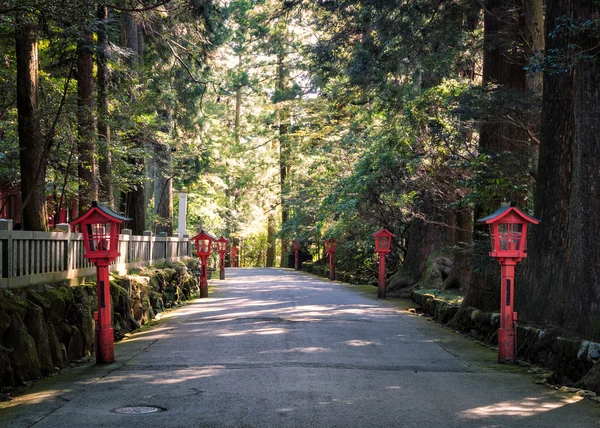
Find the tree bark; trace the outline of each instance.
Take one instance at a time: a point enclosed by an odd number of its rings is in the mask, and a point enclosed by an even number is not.
[[[154,186],[153,190],[154,196],[154,212],[156,216],[156,222],[155,227],[156,233],[165,232],[170,236],[173,232],[173,193],[172,178],[173,177],[171,148],[167,145],[155,141],[154,148]],[[168,135],[171,135],[172,129],[172,118],[169,111],[164,111],[164,119],[167,125],[163,131]]]
[[[267,239],[266,263],[266,267],[275,267],[275,249],[276,245],[275,232],[275,222],[276,222],[274,214],[269,214],[268,218]]]
[[[242,94],[242,85],[240,81],[236,88],[235,109],[234,136],[236,144],[240,144],[241,120],[241,116]],[[239,52],[238,57],[238,72],[242,73],[241,72],[242,62],[242,56]],[[240,52],[242,51],[242,46],[239,47]]]
[[[146,216],[146,205],[147,207],[146,188],[147,177],[146,168],[147,164],[142,156],[130,156],[128,162],[136,171],[136,176],[131,184],[131,189],[127,192],[121,195],[122,210],[127,216],[132,218],[131,227],[133,235],[140,235],[147,229]],[[131,12],[125,12],[121,22],[121,46],[125,47],[128,51],[126,63],[132,75],[135,75],[139,67],[139,54],[140,48],[139,31],[138,26]],[[141,147],[144,145],[143,140],[140,135],[133,135],[131,138],[133,146]],[[131,91],[129,96],[133,99],[135,94]]]
[[[531,38],[535,30],[527,27],[524,16],[524,2],[531,5],[542,0],[488,0],[485,11],[484,24],[483,85],[494,84],[513,90],[527,92],[528,78],[524,68],[533,52],[529,48],[524,57],[519,49],[515,49],[515,45],[531,47]],[[507,177],[519,177],[521,171],[527,171],[530,152],[527,129],[505,120],[494,119],[490,122],[484,123],[481,128],[479,146],[480,152],[492,155],[505,153],[497,167],[505,171]],[[498,263],[487,256],[489,250],[488,225],[476,224],[474,228],[474,240],[472,254],[472,262],[473,270],[470,283],[467,287],[463,304],[488,311],[497,310],[500,304],[500,280]],[[487,205],[478,204],[474,211],[475,218],[481,218],[496,209],[500,201],[496,200]],[[516,191],[503,196],[508,200],[523,201],[523,195]],[[530,13],[530,25],[537,25],[537,15]],[[528,6],[528,9],[537,11],[537,6]]]
[[[41,134],[39,118],[38,77],[38,48],[35,27],[18,19],[16,35],[17,89],[18,134],[19,138],[21,183],[22,198],[28,202],[22,208],[22,221],[24,230],[46,231],[48,227],[48,218],[46,208],[45,186],[46,166],[43,156],[44,150],[44,142]]]
[[[108,8],[105,6],[99,6],[98,11],[99,27],[97,35],[98,39],[96,60],[97,66],[97,122],[99,166],[99,197],[103,201],[110,207],[114,209],[114,198],[111,172],[112,166],[110,143],[109,109],[108,100],[108,63],[107,59],[108,37],[107,30]]]
[[[93,70],[93,36],[92,32],[86,32],[82,40],[78,41],[77,76],[78,102],[77,114],[79,139],[78,144],[79,161],[78,166],[79,190],[79,209],[82,213],[91,206],[91,202],[98,199],[98,184],[96,170],[96,149],[93,110],[94,87]]]
[[[289,128],[288,121],[288,116],[283,109],[278,109],[279,125],[279,137],[280,155],[279,153],[280,169],[281,227],[282,227],[281,240],[281,257],[280,266],[285,268],[287,258],[288,244],[285,230],[289,217],[289,208],[286,201],[287,189],[287,184],[286,182],[289,170],[290,145],[288,133]],[[286,72],[284,64],[285,55],[283,51],[283,47],[281,47],[277,57],[277,88],[282,94],[286,87]]]
[[[597,37],[585,30],[572,32],[565,28],[555,32],[557,24],[565,17],[572,19],[575,24],[600,18],[600,6],[585,0],[549,0],[547,4],[546,33],[546,55],[572,51],[572,47],[587,52],[588,58],[575,58],[571,53],[567,59],[575,66],[566,67],[559,73],[545,71],[544,78],[542,128],[542,144],[540,150],[540,165],[535,196],[535,216],[541,219],[541,223],[532,230],[528,256],[516,281],[516,305],[521,317],[531,322],[546,323],[569,330],[589,340],[600,340],[600,250],[597,244],[600,228],[597,219],[600,206],[597,191],[600,181],[600,126],[598,122],[600,115],[600,64],[595,58],[600,52],[597,46]]]
[[[430,256],[447,255],[448,247],[451,242],[451,228],[448,224],[448,212],[438,208],[442,204],[438,201],[428,192],[423,192],[420,198],[422,205],[420,209],[419,216],[411,221],[406,255],[400,271],[389,279],[388,288],[391,292],[418,284],[426,270],[427,264]]]

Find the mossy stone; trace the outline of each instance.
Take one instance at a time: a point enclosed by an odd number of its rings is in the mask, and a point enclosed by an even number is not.
[[[28,305],[28,309],[27,314],[24,320],[28,333],[35,341],[40,369],[44,374],[48,374],[54,372],[54,367],[50,350],[46,325],[44,321],[44,312],[41,307],[30,301]]]
[[[5,387],[11,388],[15,386],[14,374],[14,370],[11,366],[10,359],[5,348],[0,345],[0,391]]]
[[[3,338],[3,345],[9,350],[8,354],[10,359],[11,366],[14,371],[15,384],[20,385],[29,380],[37,378],[41,375],[36,345],[34,339],[28,334],[26,326],[18,313],[11,314],[11,323]]]

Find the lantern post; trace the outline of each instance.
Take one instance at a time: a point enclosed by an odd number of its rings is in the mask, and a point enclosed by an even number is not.
[[[83,256],[96,265],[97,277],[97,287],[98,309],[94,314],[95,326],[95,347],[97,363],[114,363],[114,334],[112,326],[110,285],[109,274],[109,265],[120,256],[119,247],[119,239],[120,227],[123,222],[131,221],[131,219],[123,216],[106,207],[101,206],[94,200],[90,209],[78,218],[71,222],[72,226],[80,225],[84,241],[85,252]]]
[[[224,280],[225,278],[225,256],[227,249],[228,241],[225,237],[221,237],[215,242],[217,243],[217,247],[220,257],[220,280]]]
[[[299,241],[295,240],[293,240],[293,247],[295,255],[295,270],[299,270],[300,269],[299,260],[299,251],[301,247]]]
[[[386,299],[386,286],[385,281],[386,273],[385,266],[386,256],[390,251],[391,240],[397,236],[386,229],[382,228],[381,230],[373,234],[375,241],[375,250],[379,256],[379,265],[378,298]]]
[[[500,326],[498,333],[499,362],[514,362],[515,357],[516,329],[517,314],[514,310],[514,273],[516,264],[527,256],[527,229],[529,224],[538,224],[540,221],[523,213],[513,203],[502,205],[498,210],[486,217],[476,220],[490,225],[491,250],[489,255],[501,263],[501,303]]]
[[[326,251],[329,255],[330,268],[330,272],[329,279],[331,280],[335,280],[334,259],[334,255],[337,250],[337,245],[336,240],[337,239],[333,238],[332,239],[324,241],[325,243]]]
[[[200,297],[203,298],[208,297],[207,260],[211,255],[212,243],[216,241],[216,237],[203,230],[200,233],[191,239],[195,244],[196,250],[196,254],[201,260],[200,290]]]
[[[231,247],[231,267],[237,267],[237,261],[236,259],[238,251],[238,247],[234,245],[234,246]]]

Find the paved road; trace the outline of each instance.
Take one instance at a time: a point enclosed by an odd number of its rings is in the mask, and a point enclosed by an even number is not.
[[[0,412],[0,427],[7,427],[377,427],[600,427],[600,406],[570,394],[563,394],[534,384],[532,377],[512,367],[496,365],[494,353],[424,319],[397,309],[391,302],[379,302],[348,287],[288,270],[268,269],[228,269],[226,281],[218,281],[218,291],[210,297],[173,312],[155,328],[138,333],[117,346],[117,363],[102,368],[89,364],[38,384],[31,392]],[[166,411],[144,415],[125,415],[114,413],[114,409],[131,406],[157,406]]]

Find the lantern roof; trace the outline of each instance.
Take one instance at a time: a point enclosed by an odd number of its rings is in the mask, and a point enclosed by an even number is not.
[[[477,222],[484,223],[488,224],[497,222],[503,218],[513,213],[522,219],[529,223],[538,224],[540,220],[530,216],[521,211],[518,207],[517,209],[515,202],[510,202],[510,204],[505,204],[497,210],[491,214],[485,217],[478,219]]]
[[[222,236],[216,241],[219,242],[223,242],[228,243],[229,241],[225,238]]]
[[[92,219],[96,221],[104,219],[111,222],[121,223],[131,221],[132,219],[124,216],[105,206],[101,205],[96,201],[93,201],[90,209],[77,218],[71,221],[70,224],[73,225],[79,224],[88,219]]]
[[[377,232],[372,234],[373,237],[386,236],[390,236],[388,237],[394,238],[397,236],[384,228],[382,228]]]
[[[191,239],[195,241],[208,238],[210,241],[214,241],[213,242],[218,240],[217,237],[202,229],[197,235],[192,238]]]

